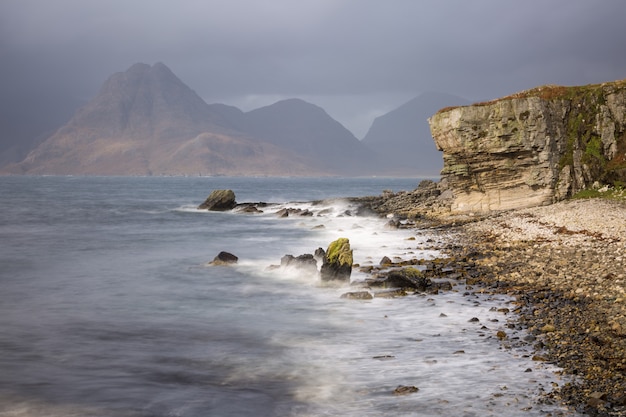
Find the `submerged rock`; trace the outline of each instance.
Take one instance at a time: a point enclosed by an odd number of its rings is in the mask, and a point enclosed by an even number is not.
[[[198,209],[202,210],[217,211],[223,211],[232,210],[236,206],[235,193],[231,190],[215,190],[211,192],[211,193],[203,203],[198,206]]]
[[[320,273],[322,281],[338,281],[349,282],[352,270],[353,258],[353,253],[350,247],[349,239],[345,238],[339,238],[330,244],[324,255],[323,262]]]
[[[402,386],[402,385],[393,390],[393,394],[396,395],[405,395],[418,392],[419,390],[420,389],[414,386]]]
[[[238,257],[228,252],[222,251],[214,258],[212,262],[209,263],[212,265],[227,265],[236,264],[238,261]]]
[[[344,299],[359,300],[371,300],[373,299],[373,295],[367,291],[357,291],[353,292],[348,292],[341,295],[340,298]]]

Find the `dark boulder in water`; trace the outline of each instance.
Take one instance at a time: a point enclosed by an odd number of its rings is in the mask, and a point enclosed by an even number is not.
[[[204,210],[215,211],[223,211],[232,210],[236,206],[235,193],[231,190],[214,190],[201,205],[198,206],[198,209]]]
[[[292,255],[286,255],[281,258],[281,267],[288,267],[297,268],[313,273],[317,273],[317,262],[312,254],[304,254],[296,257]]]
[[[316,249],[314,253],[314,258],[318,261],[322,263],[323,263],[324,258],[326,253],[323,248],[320,247]]]
[[[409,267],[399,270],[392,271],[385,275],[367,282],[371,287],[390,288],[397,288],[410,289],[423,292],[430,290],[433,286],[432,281],[424,276],[424,274],[418,269]]]
[[[212,262],[209,263],[212,265],[227,265],[236,264],[238,261],[238,257],[228,252],[222,251],[214,258]]]

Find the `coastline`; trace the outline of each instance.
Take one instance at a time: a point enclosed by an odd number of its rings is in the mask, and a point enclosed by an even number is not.
[[[480,273],[477,278],[468,278],[467,284],[480,290],[506,294],[514,297],[518,304],[519,325],[525,327],[533,336],[530,342],[536,351],[535,360],[544,360],[558,365],[573,380],[550,393],[549,400],[562,402],[576,408],[580,412],[598,416],[626,416],[626,221],[626,202],[601,199],[565,201],[546,206],[495,213],[471,219],[463,218],[461,225],[455,225],[455,241],[450,243],[447,252],[452,258],[471,259]],[[450,216],[441,223],[450,224]]]

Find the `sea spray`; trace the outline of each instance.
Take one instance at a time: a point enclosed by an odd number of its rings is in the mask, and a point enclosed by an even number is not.
[[[377,194],[385,188],[407,189],[414,181],[382,179],[117,178],[2,177],[0,241],[12,243],[3,247],[0,305],[0,409],[17,415],[218,416],[300,416],[459,415],[543,415],[563,409],[537,403],[539,394],[562,382],[551,365],[531,361],[529,353],[519,348],[505,349],[496,332],[514,333],[506,326],[515,316],[496,311],[510,304],[508,297],[473,293],[462,286],[434,295],[417,294],[394,299],[348,300],[339,298],[350,286],[328,287],[320,285],[318,275],[270,268],[286,254],[310,254],[341,236],[350,239],[355,264],[377,266],[383,256],[395,259],[440,257],[438,232],[385,229],[386,218],[355,216],[355,208],[343,202],[325,204],[297,203],[314,212],[314,216],[278,218],[269,207],[257,214],[203,212],[194,209],[211,189],[233,189],[240,201],[278,201],[276,208],[293,206],[289,201],[314,201],[330,196]],[[238,263],[227,267],[204,266],[223,250],[237,255]],[[398,386],[416,386],[420,391],[401,396],[393,395]],[[362,281],[369,275],[355,267],[351,281]]]

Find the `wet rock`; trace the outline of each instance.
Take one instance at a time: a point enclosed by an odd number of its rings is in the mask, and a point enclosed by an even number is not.
[[[204,202],[198,206],[198,209],[204,210],[215,211],[223,211],[232,210],[236,206],[235,193],[231,190],[213,190]]]
[[[355,292],[348,292],[341,295],[340,298],[344,299],[359,300],[370,300],[374,298],[370,292],[366,291],[359,291]]]
[[[326,282],[330,281],[349,282],[352,270],[353,258],[353,253],[350,247],[349,239],[345,238],[339,238],[331,243],[325,253],[320,272],[322,281]]]
[[[390,289],[392,290],[377,291],[374,293],[374,297],[377,298],[392,298],[403,297],[407,295],[407,292],[403,289]]]
[[[295,257],[289,254],[281,257],[281,267],[298,268],[311,273],[317,273],[317,262],[312,254],[305,254]]]
[[[418,388],[414,386],[405,386],[401,385],[394,389],[393,394],[396,395],[405,395],[415,393],[419,391],[419,388]]]
[[[389,272],[385,275],[376,278],[368,282],[370,286],[381,288],[393,288],[410,289],[421,292],[425,292],[433,287],[433,282],[429,279],[424,277],[421,271],[412,267],[408,267],[400,270],[394,270]]]
[[[318,262],[323,263],[324,258],[326,253],[324,249],[320,247],[321,248],[317,248],[314,253],[314,257]]]
[[[238,207],[237,206],[237,211],[241,213],[254,214],[260,214],[264,212],[258,208],[255,204],[243,204]]]
[[[212,262],[209,263],[212,265],[229,265],[236,264],[238,261],[238,257],[228,252],[222,251],[214,258]]]
[[[384,256],[379,263],[381,266],[393,264],[392,260],[389,257],[385,256]]]

